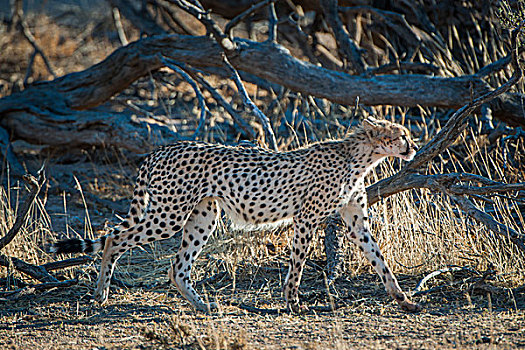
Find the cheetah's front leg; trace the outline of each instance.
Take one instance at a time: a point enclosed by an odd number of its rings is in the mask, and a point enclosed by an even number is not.
[[[348,227],[348,235],[351,241],[357,245],[364,254],[367,259],[372,265],[382,280],[389,295],[393,297],[402,308],[407,311],[415,312],[420,310],[420,306],[412,302],[401,289],[396,278],[389,268],[382,255],[376,242],[372,236],[369,229],[366,205],[366,193],[361,203],[351,202],[339,212]]]

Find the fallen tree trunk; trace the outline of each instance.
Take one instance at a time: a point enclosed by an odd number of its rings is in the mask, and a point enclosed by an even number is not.
[[[162,57],[166,57],[198,67],[218,67],[222,65],[221,49],[212,38],[177,35],[161,35],[142,39],[118,49],[103,61],[83,71],[69,74],[51,81],[34,84],[25,90],[0,99],[0,123],[13,134],[30,142],[57,145],[79,142],[86,144],[112,144],[139,152],[144,152],[140,145],[132,146],[137,142],[132,133],[140,133],[140,126],[127,131],[118,115],[105,115],[96,111],[79,113],[75,112],[100,105],[141,77],[163,66]],[[473,75],[454,78],[433,77],[422,75],[386,75],[371,77],[353,76],[319,67],[292,57],[281,45],[236,39],[237,49],[230,59],[233,66],[238,69],[304,94],[323,98],[342,104],[353,104],[358,95],[362,104],[371,105],[432,106],[450,108],[456,108],[469,102],[472,96],[477,96],[491,90],[487,83]],[[525,126],[519,94],[506,93],[488,103],[495,117],[514,125]],[[57,141],[56,128],[74,124],[75,134],[59,133],[64,142]],[[36,125],[32,131],[25,131],[30,123]],[[86,130],[92,132],[87,136],[81,132]],[[44,131],[53,129],[55,135]]]
[[[34,114],[28,111],[19,110],[4,114],[0,121],[1,125],[11,133],[15,139],[23,139],[29,143],[68,148],[66,149],[110,146],[129,150],[138,154],[144,153],[151,150],[151,145],[156,145],[150,140],[161,139],[168,143],[183,139],[183,137],[171,131],[168,127],[133,119],[131,116],[103,111],[85,110],[87,111],[63,110],[61,114],[48,113],[42,114]]]

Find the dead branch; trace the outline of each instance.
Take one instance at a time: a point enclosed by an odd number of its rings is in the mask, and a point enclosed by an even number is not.
[[[432,73],[436,74],[439,73],[440,68],[432,64],[427,63],[413,62],[394,62],[376,67],[367,69],[367,74],[371,75],[375,75],[389,73],[393,71],[408,71],[420,73]]]
[[[29,295],[34,293],[56,288],[66,288],[77,284],[79,279],[70,279],[72,280],[59,281],[47,282],[35,285],[26,286],[22,288],[11,291],[3,292],[0,294],[1,296],[10,300],[15,300],[20,298],[20,297]]]
[[[55,78],[57,77],[47,57],[36,41],[35,37],[32,34],[26,21],[25,20],[23,12],[23,3],[21,0],[17,0],[13,2],[13,15],[11,21],[11,27],[16,29],[20,31],[20,32],[33,48],[33,52],[31,56],[25,77],[23,83],[25,87],[29,78],[32,74],[32,68],[36,55],[40,55],[47,69],[51,75]]]
[[[269,9],[269,27],[268,38],[268,42],[275,43],[277,43],[277,24],[278,20],[277,15],[275,9],[275,0],[274,0],[270,2]]]
[[[457,184],[466,175],[472,175],[454,173],[448,174],[424,175],[412,172],[409,172],[384,186],[382,185],[377,186],[381,181],[367,188],[367,192],[369,195],[369,205],[372,205],[381,199],[403,191],[411,189],[424,188],[445,194],[450,196],[459,207],[470,216],[480,223],[484,224],[487,228],[496,233],[502,238],[509,238],[520,250],[525,251],[525,235],[518,232],[498,222],[489,215],[479,209],[467,198],[463,195],[471,195],[490,194],[498,192],[515,191],[522,190],[525,184],[521,183],[515,184],[500,184],[482,187]]]
[[[286,314],[290,312],[287,308],[272,309],[268,308],[260,308],[248,305],[244,303],[230,303],[230,305],[238,307],[249,312],[254,313],[265,315],[277,315]],[[326,312],[330,313],[347,305],[343,303],[335,305],[321,306],[310,306],[306,312],[315,312],[317,313],[322,312]]]
[[[478,222],[484,225],[492,231],[500,235],[501,237],[510,239],[518,248],[525,252],[525,235],[521,234],[509,227],[496,221],[488,214],[477,208],[468,198],[461,196],[451,195],[451,197],[454,201],[466,214],[474,219]]]
[[[93,261],[93,258],[89,256],[79,256],[81,257],[72,258],[54,262],[47,263],[40,266],[43,268],[47,271],[51,271],[65,268],[75,266],[82,265]]]
[[[5,236],[0,239],[0,250],[9,244],[16,236],[19,232],[33,203],[46,179],[42,168],[39,172],[37,179],[30,175],[24,176],[24,179],[31,188],[31,190],[15,220],[15,222],[12,227]]]
[[[473,270],[469,267],[468,267],[451,266],[434,271],[428,274],[422,279],[420,280],[412,292],[413,293],[417,295],[417,293],[421,292],[425,285],[429,280],[442,274],[450,272],[467,271],[472,272]],[[473,271],[476,272],[477,274],[477,271]]]
[[[0,266],[9,267],[13,266],[17,270],[41,282],[57,282],[58,280],[52,276],[41,266],[29,264],[19,259],[14,257],[10,257],[0,254]]]
[[[494,265],[490,263],[486,270],[482,273],[468,266],[461,267],[457,266],[451,266],[434,271],[425,276],[416,286],[412,292],[412,296],[416,296],[428,294],[443,290],[444,288],[468,283],[470,286],[468,287],[469,293],[473,293],[476,290],[480,290],[484,292],[493,293],[500,291],[500,289],[494,286],[485,283],[488,277],[495,275]],[[454,272],[466,272],[472,276],[461,280],[438,286],[429,289],[423,290],[425,285],[430,279],[438,276],[444,273],[452,273]]]
[[[506,184],[493,181],[478,175],[463,173],[452,173],[446,174],[424,175],[413,172],[409,172],[392,183],[380,187],[375,184],[366,188],[369,195],[368,200],[369,205],[373,205],[383,198],[411,189],[416,189],[425,188],[437,191],[446,188],[447,193],[454,195],[488,195],[496,193],[507,193],[517,191],[521,191],[525,189],[525,183]],[[487,186],[476,186],[461,184],[466,181],[472,181],[491,184]]]
[[[482,95],[491,89],[483,80],[470,76],[452,78],[434,77],[419,75],[384,75],[367,78],[348,75],[326,69],[294,58],[282,46],[236,39],[234,41],[240,48],[229,60],[235,68],[303,94],[327,99],[337,103],[353,105],[358,95],[361,104],[370,105],[431,106],[449,108],[458,108],[470,102],[471,94]],[[161,59],[162,55],[196,67],[222,67],[221,49],[211,38],[176,35],[161,35],[142,39],[118,49],[103,61],[83,71],[66,75],[52,81],[33,84],[25,90],[0,99],[0,113],[3,117],[2,124],[6,124],[12,113],[23,111],[37,116],[32,123],[43,119],[41,115],[57,114],[72,115],[74,110],[83,110],[100,105],[138,79],[163,66]],[[494,116],[511,124],[525,126],[525,119],[522,112],[520,95],[505,93],[492,100],[489,104]],[[23,125],[32,124],[27,119]],[[117,124],[126,122],[121,119]],[[104,123],[104,118],[98,122]]]
[[[30,143],[58,147],[78,148],[97,147],[116,147],[128,150],[138,154],[147,153],[161,138],[166,142],[172,142],[185,139],[184,136],[174,133],[169,126],[151,123],[148,118],[139,118],[124,114],[93,110],[79,111],[69,109],[63,110],[64,114],[44,111],[39,114],[32,111],[17,110],[4,115],[0,122],[5,129],[9,130],[15,139],[21,139]],[[43,96],[36,97],[26,107],[34,109],[38,103],[42,107],[41,103],[50,104],[65,102],[60,100],[48,101],[40,100]]]
[[[501,237],[508,237],[520,250],[525,251],[525,236],[498,222],[489,215],[476,208],[472,202],[461,195],[468,194],[491,193],[500,191],[504,189],[511,190],[521,190],[524,186],[520,184],[509,185],[497,184],[490,180],[482,180],[481,176],[462,174],[421,175],[417,172],[422,166],[430,162],[452,144],[467,126],[466,120],[474,110],[483,104],[488,103],[507,91],[521,79],[522,71],[518,62],[517,37],[521,30],[524,21],[512,32],[511,38],[513,74],[509,80],[495,90],[489,92],[478,98],[456,111],[436,136],[420,150],[412,160],[396,174],[386,179],[382,180],[367,188],[367,192],[370,206],[382,198],[412,188],[428,188],[450,196],[467,214]],[[468,193],[469,187],[463,186],[451,186],[461,179],[473,179],[481,183],[490,184],[489,187],[471,188],[472,192]]]
[[[226,24],[224,31],[227,36],[232,37],[231,33],[234,27],[236,26],[247,17],[249,16],[256,11],[266,6],[271,2],[274,2],[271,0],[262,0],[252,5],[246,10],[237,15]]]
[[[4,128],[0,128],[0,151],[7,164],[9,168],[10,174],[16,177],[21,177],[25,174],[25,170],[14,153],[10,142],[8,133]]]
[[[513,53],[511,53],[506,56],[490,64],[489,64],[482,68],[477,72],[475,74],[477,77],[482,78],[498,72],[502,70],[511,63],[512,59]],[[518,48],[518,55],[521,55],[524,51],[525,53],[525,46],[524,48],[523,46]]]
[[[112,11],[115,27],[116,27],[119,38],[120,41],[122,45],[127,45],[128,41],[123,27],[120,15],[120,13],[117,7],[114,7]]]
[[[479,186],[454,185],[450,186],[447,190],[449,192],[458,195],[488,195],[496,193],[507,193],[517,191],[525,191],[525,183],[516,183],[510,184],[498,183],[498,184],[487,186],[477,187]]]
[[[276,150],[278,149],[276,140],[274,132],[269,119],[253,102],[250,98],[242,82],[238,73],[235,69],[229,62],[226,57],[223,58],[225,66],[230,70],[233,79],[241,95],[244,104],[246,108],[255,114],[261,123],[263,127],[265,133],[265,137],[266,141],[271,149]]]
[[[265,134],[265,141],[272,150],[277,150],[277,143],[274,132],[269,119],[253,102],[249,96],[236,69],[230,64],[228,57],[233,57],[233,54],[237,51],[238,47],[218,26],[207,12],[203,12],[202,7],[199,2],[195,0],[196,6],[190,4],[183,0],[172,0],[176,5],[193,16],[200,21],[213,36],[216,41],[221,47],[223,51],[222,58],[223,65],[229,70],[243,101],[245,107],[257,117],[261,123]],[[273,38],[270,37],[270,44],[273,45]],[[270,16],[273,17],[274,13]]]
[[[346,228],[344,223],[339,215],[333,215],[328,218],[326,222],[326,226],[324,230],[325,234],[325,242],[324,242],[326,258],[327,258],[326,270],[328,275],[327,278],[329,283],[338,278],[342,271],[343,257],[343,246],[345,238],[343,232]]]
[[[479,285],[479,281],[484,281],[486,277],[486,271],[483,275],[479,272],[472,268],[468,266],[458,267],[460,266],[450,266],[432,272],[427,275],[417,284],[415,289],[411,292],[412,296],[419,296],[434,293],[442,290],[448,287],[451,287],[471,282],[479,278],[469,289],[472,290],[474,285]],[[463,278],[458,281],[454,281],[446,284],[423,290],[424,286],[430,279],[438,276],[445,273],[452,273],[454,272],[465,272],[473,276],[467,278]],[[493,272],[490,267],[487,271]],[[482,277],[475,277],[480,276]]]
[[[191,85],[195,93],[198,100],[199,106],[201,112],[199,122],[197,127],[194,133],[194,138],[200,135],[205,124],[206,119],[206,115],[210,114],[209,110],[206,104],[205,99],[199,87],[195,81],[183,68],[179,67],[178,63],[168,58],[163,58],[162,61],[164,65],[177,73],[186,81]]]
[[[189,66],[183,65],[182,67],[187,70],[190,75],[196,80],[207,90],[208,90],[213,97],[232,117],[235,122],[250,139],[256,139],[256,134],[252,127],[245,121],[239,113],[235,110],[231,104],[227,102],[223,96],[205,79],[201,76],[199,72]]]
[[[336,39],[337,44],[342,57],[351,62],[352,68],[359,74],[363,74],[366,70],[366,65],[360,53],[359,49],[355,43],[350,37],[346,31],[339,17],[338,8],[338,0],[320,0],[320,5],[323,11],[326,20],[330,26]]]

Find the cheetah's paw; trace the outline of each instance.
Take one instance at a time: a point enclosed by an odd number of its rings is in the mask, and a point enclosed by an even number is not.
[[[405,311],[415,313],[421,311],[422,307],[420,304],[416,303],[413,302],[407,299],[400,303],[401,308]]]
[[[199,303],[194,305],[195,309],[202,312],[207,313],[215,312],[219,310],[218,305],[216,302],[211,302],[207,304],[205,303]]]
[[[299,315],[307,313],[309,311],[308,306],[297,303],[291,303],[287,305],[288,311],[289,309],[291,313],[295,314],[299,314]]]

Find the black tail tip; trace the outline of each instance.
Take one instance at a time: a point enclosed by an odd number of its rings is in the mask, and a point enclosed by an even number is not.
[[[82,243],[83,241],[79,239],[69,239],[61,241],[46,246],[46,251],[49,253],[61,254],[72,253],[79,253],[83,252],[83,247]]]

